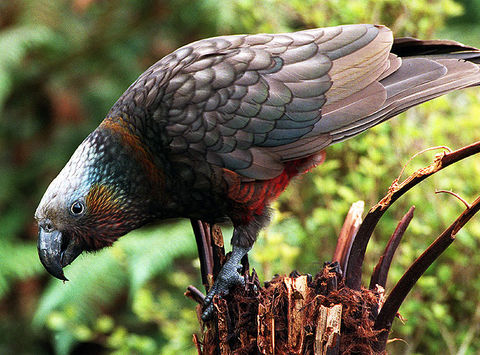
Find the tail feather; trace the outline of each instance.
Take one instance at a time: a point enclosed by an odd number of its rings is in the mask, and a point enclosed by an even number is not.
[[[480,51],[475,48],[463,45],[453,41],[422,41],[411,38],[403,38],[395,41],[391,52],[401,56],[401,65],[388,75],[383,75],[378,82],[382,85],[387,94],[386,99],[380,108],[368,115],[352,120],[347,124],[334,127],[330,126],[332,138],[332,144],[347,139],[392,117],[406,110],[411,107],[458,89],[479,85],[480,81]],[[320,122],[328,121],[328,110]],[[341,123],[341,120],[332,120],[330,122]]]
[[[478,49],[452,40],[422,40],[410,37],[402,37],[400,38],[395,38],[392,47],[391,52],[401,57],[419,56],[445,54],[450,55],[456,52],[473,52],[478,53]]]

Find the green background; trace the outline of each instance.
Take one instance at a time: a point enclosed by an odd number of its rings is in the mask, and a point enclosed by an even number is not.
[[[0,2],[0,353],[5,354],[132,354],[196,354],[191,335],[199,330],[194,310],[195,304],[182,295],[187,285],[201,285],[195,244],[189,221],[172,221],[133,232],[108,249],[92,255],[82,256],[66,269],[66,275],[71,281],[65,284],[51,277],[43,270],[36,253],[36,223],[32,218],[37,204],[46,188],[85,136],[96,127],[121,93],[152,63],[182,45],[201,38],[225,34],[288,31],[350,23],[376,23],[388,25],[399,36],[409,35],[425,38],[450,38],[480,47],[480,2],[475,0],[366,0],[276,0],[186,1],[13,0]],[[326,163],[293,183],[274,206],[276,211],[272,225],[262,233],[249,258],[262,280],[293,270],[315,274],[332,255],[341,225],[351,203],[364,199],[367,210],[383,196],[410,156],[426,147],[447,145],[455,149],[478,140],[480,129],[480,89],[472,89],[428,102],[347,142],[328,148]],[[391,354],[475,354],[480,352],[480,218],[476,217],[459,235],[447,252],[426,272],[400,309],[406,323],[396,320],[391,338],[401,339],[388,344]],[[387,286],[387,293],[411,263],[463,210],[463,205],[449,194],[434,195],[435,189],[453,190],[471,202],[480,192],[480,157],[473,157],[438,174],[407,194],[383,218],[368,249],[364,271],[364,285],[397,222],[413,203],[416,207],[415,216],[395,257]],[[407,168],[407,174],[431,161],[436,152],[429,152],[415,159]],[[225,234],[227,240],[231,232],[227,227]]]

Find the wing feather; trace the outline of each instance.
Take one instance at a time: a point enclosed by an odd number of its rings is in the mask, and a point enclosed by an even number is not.
[[[480,80],[479,62],[480,54],[478,50],[450,41],[420,41],[409,38],[396,40],[392,51],[393,35],[387,27],[373,25],[350,25],[309,30],[292,33],[226,36],[202,40],[183,47],[153,65],[121,97],[112,110],[137,112],[139,108],[149,113],[156,124],[160,125],[166,138],[168,159],[174,163],[197,167],[202,158],[207,165],[235,172],[247,180],[275,178],[283,171],[285,162],[311,156],[329,145],[355,135],[415,105],[453,90],[478,84]]]
[[[282,172],[284,161],[301,158],[327,146],[332,139],[327,135],[307,138],[321,119],[321,111],[327,100],[336,101],[337,95],[350,96],[368,87],[389,64],[387,60],[390,46],[392,41],[390,31],[384,27],[369,25],[352,25],[330,28],[309,30],[289,34],[242,36],[229,36],[199,41],[189,46],[190,50],[184,50],[181,57],[186,66],[170,76],[167,91],[178,91],[168,103],[170,110],[188,110],[189,106],[194,105],[198,114],[196,120],[203,124],[195,126],[169,117],[165,128],[170,138],[181,133],[188,144],[191,140],[198,152],[203,137],[206,161],[238,173],[248,178],[261,179],[273,178]],[[188,154],[183,140],[175,145],[172,154]],[[221,126],[231,129],[230,139],[225,141]],[[358,61],[358,54],[368,53],[369,57]],[[206,121],[210,122],[211,130],[205,130],[203,126]],[[370,102],[377,101],[383,95],[374,95]],[[351,85],[351,78],[359,79],[358,85]],[[221,89],[227,89],[228,96],[218,94]],[[234,140],[242,143],[234,145]]]

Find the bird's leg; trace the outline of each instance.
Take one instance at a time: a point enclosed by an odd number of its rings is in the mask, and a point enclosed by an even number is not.
[[[231,242],[232,244],[232,251],[230,257],[220,271],[212,287],[205,298],[204,303],[204,312],[201,314],[204,321],[209,319],[213,313],[214,309],[212,301],[216,294],[228,294],[230,288],[235,285],[240,284],[245,285],[244,279],[239,273],[241,267],[240,263],[242,258],[246,255],[253,245],[260,230],[269,223],[270,215],[270,209],[266,206],[261,214],[254,214],[248,223],[235,225]]]
[[[212,302],[215,295],[226,295],[233,286],[238,285],[244,285],[245,283],[244,279],[239,273],[242,267],[240,263],[243,257],[247,254],[251,247],[242,247],[237,245],[233,245],[230,257],[225,263],[219,273],[212,287],[209,291],[204,300],[204,305],[205,309],[201,316],[204,321],[208,320],[213,315],[214,307]]]

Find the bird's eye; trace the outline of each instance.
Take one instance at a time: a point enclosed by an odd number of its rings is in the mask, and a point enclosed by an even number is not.
[[[83,203],[79,201],[75,201],[71,206],[70,210],[72,214],[77,216],[82,214],[84,212],[85,208]]]

